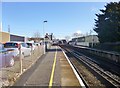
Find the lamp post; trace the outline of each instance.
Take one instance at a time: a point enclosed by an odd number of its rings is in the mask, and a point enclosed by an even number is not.
[[[46,53],[45,46],[45,32],[44,23],[48,22],[47,21],[46,19],[44,22],[43,20],[43,31],[44,43],[44,55]]]

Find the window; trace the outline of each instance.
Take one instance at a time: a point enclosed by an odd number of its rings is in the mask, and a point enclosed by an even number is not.
[[[6,48],[18,48],[18,44],[16,43],[5,43],[4,46]]]

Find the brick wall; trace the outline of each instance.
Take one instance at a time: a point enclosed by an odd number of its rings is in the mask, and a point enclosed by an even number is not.
[[[3,43],[10,41],[10,34],[6,32],[0,32],[0,42]]]

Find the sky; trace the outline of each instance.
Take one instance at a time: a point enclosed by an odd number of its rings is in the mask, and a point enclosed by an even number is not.
[[[106,4],[106,2],[2,2],[2,27],[3,31],[7,32],[8,30],[8,25],[10,25],[10,33],[24,36],[29,37],[33,37],[33,36],[35,32],[39,32],[41,36],[42,37],[44,33],[53,33],[56,38],[63,38],[66,36],[72,36],[74,32],[79,32],[83,34],[89,33],[91,29],[92,31],[94,27],[95,22],[94,19],[96,18],[95,14],[98,13],[100,13],[99,9],[104,9],[104,7]],[[47,20],[47,22],[46,23],[42,22],[44,21]],[[97,34],[94,31],[93,32],[93,34]],[[43,27],[44,24],[44,28]],[[42,30],[44,29],[44,31]]]

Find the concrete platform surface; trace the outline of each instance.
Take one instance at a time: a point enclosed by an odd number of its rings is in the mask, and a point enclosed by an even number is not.
[[[14,85],[15,86],[80,86],[79,82],[72,69],[70,65],[64,55],[61,49],[60,48],[60,47],[55,46],[51,46],[51,47],[46,54],[47,55],[45,55],[38,59],[38,61],[27,71],[22,75],[21,76],[16,82]]]

